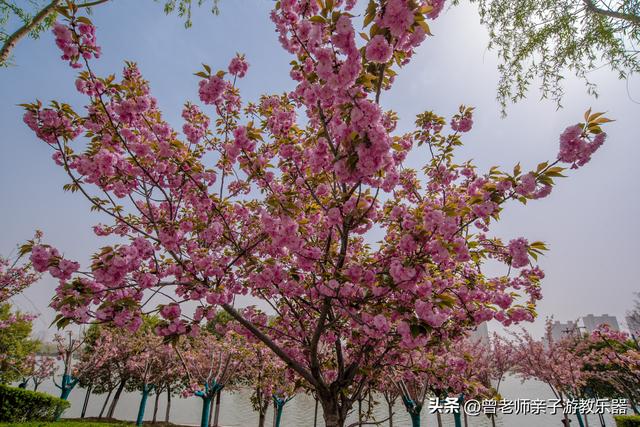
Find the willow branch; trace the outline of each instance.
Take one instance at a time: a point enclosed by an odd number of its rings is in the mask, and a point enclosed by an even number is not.
[[[30,22],[26,23],[16,31],[8,37],[0,50],[0,65],[5,65],[9,56],[19,41],[31,32],[48,17],[55,12],[57,7],[61,0],[52,0],[49,4],[40,11]]]

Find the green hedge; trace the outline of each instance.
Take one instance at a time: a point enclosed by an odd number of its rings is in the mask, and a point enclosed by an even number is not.
[[[640,416],[614,416],[615,419],[617,427],[640,427]]]
[[[115,427],[134,426],[134,423],[124,423],[98,422],[75,420],[62,420],[64,421],[52,422],[36,422],[38,421],[19,423],[0,423],[0,427]]]
[[[63,411],[70,406],[69,402],[63,400],[44,393],[36,392],[4,385],[0,384],[0,422],[48,421],[53,421],[58,413]]]

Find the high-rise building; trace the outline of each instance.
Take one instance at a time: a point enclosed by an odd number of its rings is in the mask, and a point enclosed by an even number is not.
[[[477,326],[475,330],[471,333],[469,337],[472,341],[477,342],[479,341],[488,346],[490,343],[490,341],[488,329],[487,322],[483,322]]]
[[[583,317],[582,320],[587,332],[592,332],[602,325],[607,325],[611,330],[618,331],[620,330],[618,322],[615,316],[611,316],[606,314],[599,316],[595,316],[592,314]]]
[[[569,336],[577,334],[579,330],[578,327],[577,322],[570,321],[566,322],[555,321],[552,325],[551,332],[552,337],[554,341],[558,341]]]

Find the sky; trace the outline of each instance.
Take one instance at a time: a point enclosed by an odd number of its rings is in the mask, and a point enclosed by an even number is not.
[[[538,305],[539,320],[526,327],[539,336],[549,315],[564,322],[591,313],[617,315],[619,323],[633,304],[634,292],[640,291],[639,229],[640,201],[637,172],[640,159],[640,103],[640,77],[619,81],[614,73],[603,67],[589,76],[599,86],[600,96],[596,99],[587,95],[583,83],[568,74],[562,108],[558,111],[553,101],[541,101],[537,90],[529,91],[527,99],[509,107],[507,118],[502,118],[495,97],[498,78],[496,54],[486,49],[488,39],[474,6],[464,5],[446,10],[431,26],[434,36],[425,41],[410,64],[401,71],[392,90],[382,94],[382,107],[396,111],[401,118],[399,131],[409,131],[415,115],[428,109],[450,118],[461,104],[475,106],[474,129],[464,138],[465,146],[458,156],[462,161],[472,158],[482,171],[496,164],[511,169],[519,160],[525,170],[557,156],[559,134],[568,126],[580,121],[585,110],[605,111],[615,122],[607,125],[608,140],[586,167],[569,172],[569,178],[561,180],[549,197],[526,205],[508,205],[492,234],[508,239],[521,236],[546,242],[551,249],[539,262],[547,275],[542,286],[544,299]],[[167,120],[180,129],[180,112],[185,101],[197,101],[197,77],[193,76],[207,62],[214,70],[224,68],[236,52],[245,53],[251,68],[239,86],[245,100],[256,100],[262,93],[281,93],[294,87],[288,73],[291,56],[281,49],[268,14],[273,2],[265,0],[220,0],[220,16],[211,15],[206,8],[195,10],[192,29],[186,30],[180,17],[164,15],[161,5],[151,0],[114,1],[95,9],[92,17],[104,55],[92,66],[97,75],[120,74],[125,60],[137,62]],[[13,66],[0,71],[0,254],[9,256],[38,229],[44,231],[44,240],[85,265],[94,251],[106,243],[93,235],[90,227],[104,218],[89,212],[89,203],[77,194],[63,193],[62,186],[67,182],[63,170],[51,161],[51,150],[22,123],[22,110],[17,104],[38,99],[64,101],[81,110],[83,100],[74,90],[75,71],[60,59],[50,32],[35,40],[22,40],[15,53]],[[20,309],[41,314],[34,327],[37,334],[44,331],[56,315],[48,306],[56,284],[47,276],[12,301]],[[415,167],[427,161],[418,154],[409,160]]]

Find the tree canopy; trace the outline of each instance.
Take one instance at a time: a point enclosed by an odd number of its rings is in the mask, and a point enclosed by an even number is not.
[[[568,73],[573,73],[585,82],[589,93],[597,96],[597,88],[590,78],[590,73],[602,67],[608,67],[623,79],[640,70],[638,43],[640,39],[640,1],[628,0],[470,0],[478,6],[481,20],[489,30],[489,48],[496,50],[501,61],[498,67],[500,74],[497,97],[504,113],[508,103],[518,101],[525,97],[532,84],[539,84],[542,97],[554,100],[560,107],[564,91],[562,83]]]
[[[10,56],[19,41],[26,36],[37,38],[46,30],[50,28],[56,20],[62,6],[68,7],[72,5],[79,9],[87,9],[90,13],[92,8],[108,3],[125,3],[112,0],[88,0],[84,1],[64,0],[0,0],[0,42],[2,46],[0,50],[0,68],[9,65]],[[157,2],[163,2],[165,14],[177,13],[180,18],[184,19],[184,24],[187,29],[192,25],[192,8],[195,4],[198,8],[206,3],[211,3],[211,11],[215,14],[219,13],[218,0],[153,0]]]

